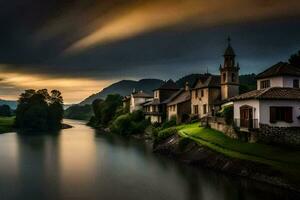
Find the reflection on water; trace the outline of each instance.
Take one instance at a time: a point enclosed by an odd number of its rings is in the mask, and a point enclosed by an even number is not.
[[[225,176],[209,170],[200,170],[185,166],[163,157],[152,153],[150,146],[139,141],[121,138],[117,136],[97,134],[95,130],[85,126],[82,122],[70,120],[66,123],[72,124],[75,128],[63,130],[56,134],[45,134],[38,136],[27,136],[14,133],[0,135],[0,199],[124,199],[151,200],[155,199],[190,200],[215,200],[256,199],[300,199],[297,195],[290,192],[271,187],[261,183]]]

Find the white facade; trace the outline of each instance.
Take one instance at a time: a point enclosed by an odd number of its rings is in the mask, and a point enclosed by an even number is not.
[[[162,119],[161,116],[146,115],[145,117],[146,119],[150,119],[150,121],[152,124],[157,123],[162,123]]]
[[[263,89],[262,86],[262,81],[265,81],[270,80],[270,87],[284,87],[293,88],[293,84],[294,80],[296,80],[300,81],[300,77],[284,76],[279,76],[277,77],[272,77],[268,78],[260,79],[257,80],[257,88],[258,90]]]
[[[300,101],[291,101],[293,100],[288,101],[284,100],[286,101],[263,100],[265,101],[260,101],[260,123],[262,124],[266,124],[271,126],[282,127],[300,127],[300,119],[297,118],[300,116]],[[293,107],[293,118],[292,123],[283,122],[279,121],[275,123],[270,123],[270,107]]]
[[[132,95],[131,94],[130,103],[130,113],[131,113],[138,110],[142,110],[143,108],[142,104],[143,104],[147,101],[149,101],[153,98],[139,97],[135,97]]]
[[[253,119],[257,120],[258,124],[258,128],[259,128],[259,124],[263,124],[271,126],[282,127],[300,127],[300,119],[297,118],[300,116],[300,101],[288,100],[242,100],[240,101],[235,101],[234,104],[234,119],[240,119],[240,108],[243,106],[248,106],[252,107],[253,117]],[[293,112],[293,119],[291,123],[282,121],[278,121],[273,123],[270,122],[270,107],[292,107]]]

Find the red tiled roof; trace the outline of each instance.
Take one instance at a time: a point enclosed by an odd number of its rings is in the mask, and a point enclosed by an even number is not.
[[[259,79],[271,77],[276,76],[300,76],[300,68],[294,66],[288,63],[282,62],[280,62],[274,65],[262,72],[263,73],[258,74],[256,78]]]
[[[288,88],[276,87],[273,87],[269,88],[261,90],[255,90],[247,93],[241,94],[243,95],[236,96],[230,99],[231,101],[246,100],[250,99],[269,100],[300,100],[300,89],[296,88]]]

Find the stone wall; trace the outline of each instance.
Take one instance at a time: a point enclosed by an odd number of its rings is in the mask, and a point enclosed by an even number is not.
[[[232,126],[227,125],[222,123],[216,122],[210,122],[209,124],[212,129],[219,131],[223,133],[229,137],[235,139],[239,139],[239,136],[238,135]]]
[[[287,128],[281,127],[273,127],[268,125],[262,124],[260,124],[260,128],[256,134],[255,132],[258,141],[266,143],[269,143],[286,145],[300,146],[300,127],[285,127]]]
[[[239,139],[239,135],[235,130],[233,126],[229,125],[227,125],[224,118],[218,117],[210,117],[206,118],[202,118],[201,120],[201,124],[204,126],[206,126],[208,122],[209,127],[215,130],[219,131],[223,133],[227,136],[234,139]]]

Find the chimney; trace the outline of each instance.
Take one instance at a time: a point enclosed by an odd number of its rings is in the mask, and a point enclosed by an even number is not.
[[[186,82],[185,85],[185,90],[188,91],[189,91],[190,87],[189,86],[189,82]]]

